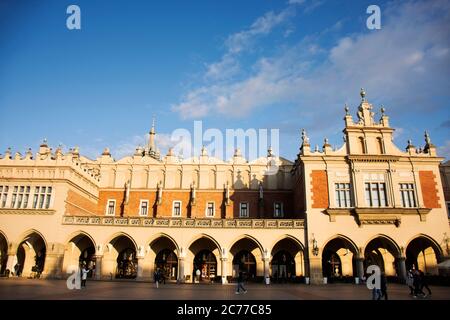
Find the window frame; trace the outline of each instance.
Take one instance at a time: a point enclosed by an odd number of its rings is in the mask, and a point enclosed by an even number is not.
[[[388,196],[386,184],[386,182],[365,182],[364,188],[365,192],[365,197],[366,205],[371,208],[385,208],[389,207]],[[379,205],[374,205],[375,203],[376,201]],[[367,190],[367,186],[369,186],[369,190]],[[376,186],[376,189],[374,189],[374,186]],[[383,185],[383,188],[379,187]],[[382,202],[383,199],[383,204]]]
[[[172,217],[181,217],[182,215],[182,201],[180,200],[174,200],[172,204]],[[175,215],[175,204],[178,203],[179,203],[179,215]]]
[[[335,189],[334,187],[335,195],[335,207],[338,208],[353,208],[352,186],[353,185],[349,182],[335,182]],[[341,199],[341,195],[343,195],[344,199]],[[344,185],[343,189],[340,185]]]
[[[139,210],[139,216],[143,216],[144,217],[148,216],[149,212],[149,200],[143,199],[141,201],[140,199]],[[146,212],[145,214],[143,214],[143,203],[146,203],[146,208],[145,206]]]
[[[284,203],[281,201],[275,201],[273,205],[274,206],[273,217],[276,218],[283,218],[284,216]],[[280,214],[278,215],[276,211],[276,205],[279,204],[280,204]]]
[[[107,216],[115,216],[116,208],[116,199],[109,199],[108,198],[107,203],[105,214]],[[114,203],[113,210],[113,214],[109,213],[110,205],[111,201],[112,202]]]
[[[215,206],[215,202],[213,201],[208,201],[206,202],[205,213],[205,217],[210,218],[211,218],[215,217],[215,213],[216,209]],[[208,215],[209,210],[210,208],[209,209],[209,204],[212,204],[212,215]]]
[[[400,196],[402,203],[402,207],[405,208],[417,208],[418,206],[417,200],[416,197],[416,191],[415,184],[412,182],[400,182],[399,185]],[[405,188],[403,187],[406,186]]]
[[[249,202],[248,201],[244,201],[239,203],[239,218],[249,218],[250,216],[249,206]],[[243,212],[242,207],[243,204],[246,204],[246,214],[245,216],[241,213]]]

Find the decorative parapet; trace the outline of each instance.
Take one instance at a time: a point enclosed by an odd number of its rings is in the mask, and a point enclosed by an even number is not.
[[[56,210],[50,209],[15,209],[7,208],[3,208],[1,209],[0,210],[0,214],[6,214],[25,215],[52,215],[56,213]]]
[[[304,229],[304,219],[200,219],[178,218],[166,218],[116,217],[98,217],[76,216],[64,216],[62,223],[66,225],[91,225],[114,226],[146,227],[195,228],[240,228],[255,229],[259,228],[264,229]]]
[[[323,212],[329,215],[330,222],[336,222],[336,216],[354,216],[357,223],[361,226],[365,224],[393,224],[399,227],[401,223],[401,219],[403,215],[419,215],[421,221],[426,221],[426,215],[432,210],[428,208],[350,208],[346,209],[340,208],[328,208]]]

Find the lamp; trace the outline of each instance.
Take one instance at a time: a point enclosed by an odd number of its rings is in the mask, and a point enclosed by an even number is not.
[[[312,247],[313,245],[312,249],[313,255],[316,256],[319,254],[319,250],[318,246],[317,241],[314,236],[314,234],[312,234]]]

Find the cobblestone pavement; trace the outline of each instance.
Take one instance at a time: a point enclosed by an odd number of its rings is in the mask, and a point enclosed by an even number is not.
[[[8,279],[0,279],[0,299],[19,299],[84,300],[102,300],[106,299],[121,300],[212,300],[371,300],[371,292],[365,285],[343,284],[333,284],[314,286],[309,286],[302,284],[272,284],[268,286],[261,284],[247,284],[248,293],[235,295],[235,284],[222,285],[218,284],[170,284],[162,285],[157,289],[154,283],[123,281],[87,281],[87,288],[80,290],[67,290],[66,280],[39,280],[10,278]],[[388,284],[388,294],[390,300],[415,300],[408,294],[409,290],[406,285]],[[417,299],[450,300],[450,287],[431,286],[432,296]]]

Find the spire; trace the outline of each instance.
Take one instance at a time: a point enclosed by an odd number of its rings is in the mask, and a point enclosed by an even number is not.
[[[151,155],[152,150],[154,152],[156,151],[155,142],[155,134],[156,136],[155,129],[155,118],[153,115],[152,121],[152,125],[151,129],[149,133],[149,141],[148,148]]]
[[[364,88],[361,88],[360,93],[360,95],[362,99],[362,101],[366,101],[365,96],[366,96],[366,92],[365,92]]]

